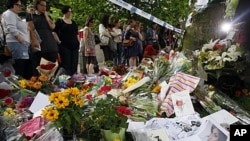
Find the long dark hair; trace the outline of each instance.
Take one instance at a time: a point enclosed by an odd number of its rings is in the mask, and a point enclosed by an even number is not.
[[[86,24],[84,25],[89,27],[89,24],[94,21],[94,18],[90,16],[88,17],[87,18],[85,23]]]
[[[101,22],[104,26],[106,29],[108,27],[109,21],[110,16],[108,15],[104,15],[102,18]]]

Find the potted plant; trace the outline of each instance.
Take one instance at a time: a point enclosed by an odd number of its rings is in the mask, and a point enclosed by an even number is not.
[[[94,107],[93,111],[88,114],[85,122],[87,126],[93,129],[102,133],[101,136],[103,136],[106,141],[117,139],[124,141],[125,139],[125,128],[126,130],[128,124],[127,123],[128,116],[131,115],[131,110],[127,107],[120,104],[117,98],[116,98],[111,95],[107,94],[107,98],[93,99],[89,102],[89,105]],[[107,132],[114,133],[117,135],[109,135],[106,138],[104,134]]]
[[[73,135],[77,128],[78,129],[79,129],[82,123],[83,108],[84,102],[82,98],[83,94],[77,87],[72,87],[58,92],[54,92],[49,95],[49,100],[52,104],[48,106],[42,111],[42,116],[49,121],[51,121],[53,126],[61,132],[63,132],[63,136],[65,133]]]

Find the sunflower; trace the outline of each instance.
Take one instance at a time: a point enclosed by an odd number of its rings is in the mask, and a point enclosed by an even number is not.
[[[81,107],[82,105],[83,107],[84,102],[81,98],[77,97],[73,97],[73,101],[75,102],[75,105],[77,105]]]
[[[56,98],[54,102],[55,106],[55,107],[60,108],[64,108],[69,105],[69,101],[65,96],[59,95],[57,99]]]
[[[58,119],[59,113],[57,110],[53,109],[53,107],[47,107],[42,111],[42,115],[47,119],[50,121],[53,121]]]
[[[80,94],[81,93],[79,89],[77,87],[73,87],[72,89],[71,87],[71,95],[76,96]]]
[[[71,93],[71,89],[66,89],[61,93],[65,96],[66,96],[70,94]]]
[[[57,100],[58,98],[61,94],[60,92],[54,92],[56,93],[51,93],[49,96],[49,100],[52,102],[54,102],[56,98]]]

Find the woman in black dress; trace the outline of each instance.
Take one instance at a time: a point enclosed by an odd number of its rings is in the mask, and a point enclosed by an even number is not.
[[[56,62],[58,57],[58,47],[56,42],[52,34],[52,30],[55,28],[55,24],[50,18],[46,10],[47,5],[46,4],[46,0],[37,0],[34,2],[34,6],[36,10],[35,13],[36,14],[29,14],[26,19],[27,22],[32,21],[33,21],[35,28],[37,31],[42,41],[40,44],[41,48],[41,51],[39,51],[31,53],[31,57],[30,55],[32,61],[34,73],[35,76],[39,75],[36,69],[36,67],[40,65],[40,61],[42,57],[47,60],[52,62]]]
[[[137,29],[136,28],[136,21],[132,20],[131,21],[130,19],[129,24],[126,30],[125,37],[127,39],[131,38],[130,39],[134,40],[134,42],[133,46],[129,47],[128,46],[127,53],[129,60],[129,67],[132,69],[134,69],[136,66],[137,59],[140,53],[140,46],[141,48],[140,39],[141,38],[139,32],[141,32]]]

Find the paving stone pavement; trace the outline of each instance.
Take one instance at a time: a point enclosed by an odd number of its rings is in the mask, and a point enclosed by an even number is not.
[[[104,58],[103,51],[101,50],[99,45],[96,45],[95,49],[96,47],[96,57],[100,68],[103,67],[104,63]],[[78,69],[78,73],[82,73],[83,72],[82,69],[82,55],[83,54],[79,53],[79,60]]]

